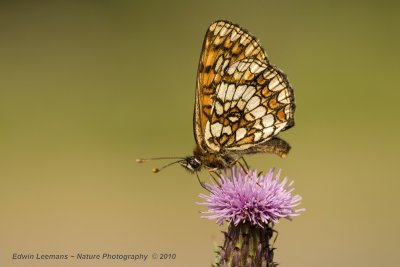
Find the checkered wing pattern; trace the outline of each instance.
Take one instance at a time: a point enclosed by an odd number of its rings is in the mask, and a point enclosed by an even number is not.
[[[215,153],[219,152],[230,151],[239,153],[255,146],[259,146],[276,136],[280,132],[294,125],[294,94],[284,73],[270,64],[265,52],[254,36],[239,26],[226,21],[217,21],[210,26],[206,34],[201,55],[198,74],[194,120],[194,127],[196,142],[203,150]]]

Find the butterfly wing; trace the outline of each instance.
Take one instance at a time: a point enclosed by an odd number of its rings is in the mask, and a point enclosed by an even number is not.
[[[285,74],[275,67],[261,62],[256,59],[249,58],[234,63],[231,67],[227,68],[224,78],[217,87],[215,97],[209,118],[206,124],[205,135],[206,144],[210,147],[227,151],[236,151],[240,152],[253,146],[259,146],[274,137],[280,132],[294,126],[294,111],[295,107],[293,90],[290,86]]]
[[[199,74],[196,95],[195,122],[195,134],[197,143],[205,150],[215,152],[229,151],[239,153],[255,153],[264,151],[275,150],[270,146],[283,142],[271,141],[279,132],[289,128],[294,125],[294,111],[295,107],[293,91],[284,73],[277,68],[269,64],[266,54],[257,41],[253,36],[238,26],[224,21],[215,23],[210,26],[206,36],[199,68]],[[221,37],[221,31],[224,29]]]
[[[221,82],[224,74],[224,70],[229,67],[235,62],[250,57],[258,60],[267,64],[268,60],[266,54],[254,36],[244,30],[239,26],[226,21],[215,21],[209,28],[204,39],[198,71],[194,117],[194,133],[196,141],[200,148],[206,151],[219,151],[207,145],[205,139],[205,135],[206,125],[209,120],[217,87]]]

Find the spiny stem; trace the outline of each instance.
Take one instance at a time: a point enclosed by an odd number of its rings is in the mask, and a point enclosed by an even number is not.
[[[269,224],[262,227],[248,223],[241,223],[237,226],[232,223],[228,227],[228,232],[223,232],[225,236],[224,244],[217,253],[216,263],[212,266],[219,267],[241,266],[244,267],[274,267],[278,265],[273,260],[273,251],[274,251],[272,239],[273,236],[276,231],[272,229],[273,225]]]

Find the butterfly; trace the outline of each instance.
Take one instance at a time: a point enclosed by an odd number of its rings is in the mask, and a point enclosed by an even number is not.
[[[294,126],[294,114],[295,108],[294,93],[284,72],[270,64],[266,53],[257,40],[252,34],[238,25],[224,20],[214,22],[210,25],[205,35],[198,68],[193,125],[196,146],[192,155],[167,165],[178,163],[191,172],[197,172],[204,168],[211,170],[221,170],[232,167],[245,155],[259,153],[272,153],[284,158],[288,153],[291,147],[287,142],[277,137],[279,133]]]

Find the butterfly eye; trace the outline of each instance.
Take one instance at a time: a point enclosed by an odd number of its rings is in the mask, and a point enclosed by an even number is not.
[[[187,157],[182,161],[180,163],[183,167],[192,172],[195,172],[200,170],[202,164],[200,160],[193,156],[188,156],[190,157]]]

